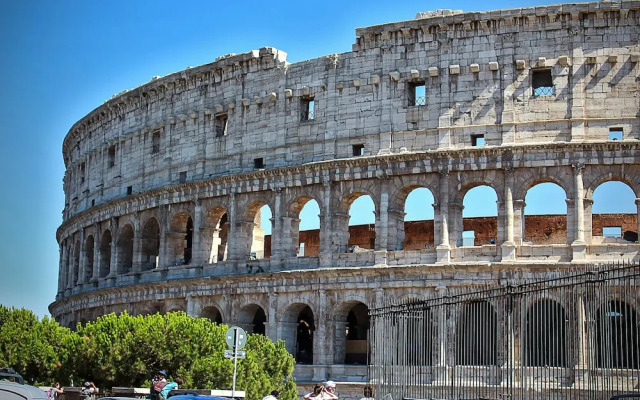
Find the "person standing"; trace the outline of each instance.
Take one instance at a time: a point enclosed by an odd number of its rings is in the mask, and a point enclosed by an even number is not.
[[[90,400],[95,398],[95,397],[99,392],[98,388],[97,388],[93,382],[88,381],[86,382],[85,382],[83,387],[80,392],[80,398],[84,400]]]
[[[336,391],[336,383],[333,381],[327,381],[324,386],[324,388],[321,396],[322,400],[336,400],[339,398],[338,397],[335,391]]]
[[[58,396],[58,395],[63,393],[64,390],[60,386],[59,382],[56,382],[52,388],[48,391],[48,396],[50,400],[55,400]]]

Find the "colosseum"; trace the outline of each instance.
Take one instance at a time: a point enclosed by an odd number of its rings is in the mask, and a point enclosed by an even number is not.
[[[49,309],[57,321],[71,327],[110,312],[141,314],[179,310],[282,340],[297,359],[295,378],[300,382],[326,380],[361,383],[367,379],[368,311],[392,302],[424,300],[520,278],[543,278],[550,273],[596,263],[638,260],[638,213],[593,213],[595,189],[616,181],[632,194],[633,211],[640,202],[640,1],[607,1],[481,12],[443,10],[421,13],[411,20],[357,29],[352,51],[294,63],[287,62],[287,53],[271,47],[218,57],[214,62],[170,74],[114,96],[75,124],[63,140],[65,209],[57,237],[60,248],[58,294]],[[539,185],[549,185],[562,191],[563,213],[548,215],[527,214],[525,198]],[[493,213],[482,217],[465,215],[466,195],[479,187],[492,195]],[[372,223],[351,225],[352,205],[362,196],[374,204]],[[432,216],[416,222],[406,219],[406,204],[414,192],[425,196],[417,203]],[[310,204],[318,205],[319,227],[302,230],[300,214]],[[639,298],[627,299],[637,311]]]

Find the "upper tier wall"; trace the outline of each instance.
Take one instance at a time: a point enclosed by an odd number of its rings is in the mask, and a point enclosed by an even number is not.
[[[119,94],[75,124],[64,140],[65,176],[65,220],[85,209],[123,196],[173,184],[265,168],[270,169],[354,156],[354,146],[363,145],[362,155],[468,147],[482,134],[487,146],[528,144],[544,142],[608,140],[610,128],[622,128],[624,139],[638,139],[640,32],[640,1],[574,4],[455,15],[414,20],[358,29],[353,51],[292,64],[286,62],[286,53],[269,47],[243,54],[220,57],[216,62],[158,78],[138,88]],[[535,96],[532,88],[534,70],[551,72],[552,90],[549,95]],[[425,84],[425,105],[415,105],[412,97],[414,85]],[[308,101],[314,100],[314,118],[307,118]]]

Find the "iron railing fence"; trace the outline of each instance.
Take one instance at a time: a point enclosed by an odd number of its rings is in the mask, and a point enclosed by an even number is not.
[[[376,399],[607,399],[613,395],[639,391],[640,373],[640,330],[638,314],[640,267],[636,265],[617,265],[604,267],[592,266],[564,273],[552,272],[548,280],[523,280],[503,282],[472,292],[451,293],[447,296],[401,304],[392,304],[371,311],[369,379],[374,386]]]

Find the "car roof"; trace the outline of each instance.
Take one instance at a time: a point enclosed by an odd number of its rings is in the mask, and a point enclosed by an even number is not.
[[[185,394],[181,394],[179,395],[175,395],[170,397],[170,400],[230,400],[230,399],[226,397],[212,396],[207,395]]]
[[[16,382],[4,381],[0,381],[0,398],[4,400],[47,400],[48,398],[45,392],[38,388],[33,386],[21,384]]]

